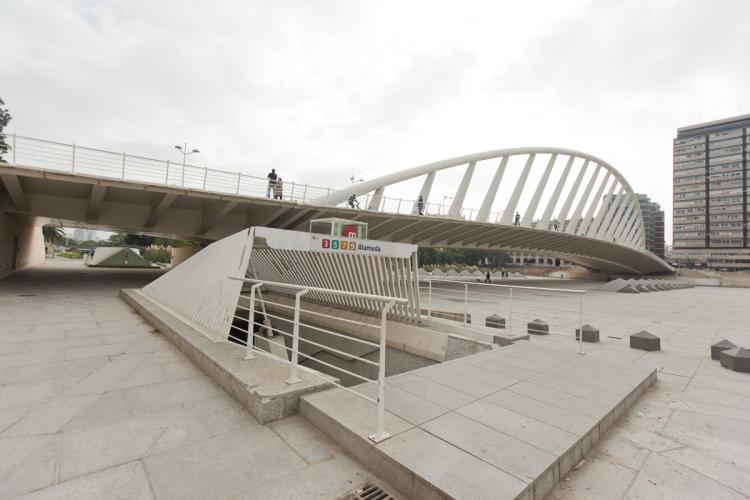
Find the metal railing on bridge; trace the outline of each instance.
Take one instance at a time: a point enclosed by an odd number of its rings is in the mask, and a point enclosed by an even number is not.
[[[14,165],[142,183],[217,193],[261,198],[269,196],[269,178],[185,163],[93,148],[14,134],[2,134],[10,148],[5,159]],[[284,181],[281,196],[283,200],[303,203],[320,202],[328,197],[349,196],[348,191],[293,181]],[[359,208],[404,215],[418,213],[417,200],[382,196],[371,208],[372,195],[368,193],[353,203],[345,202],[335,203],[340,207]],[[447,204],[425,203],[422,208],[422,214],[471,220],[476,220],[479,210],[465,207],[458,216],[449,216]],[[502,212],[492,212],[488,220],[497,223],[502,216]]]

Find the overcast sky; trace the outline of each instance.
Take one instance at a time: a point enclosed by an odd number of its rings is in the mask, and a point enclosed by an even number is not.
[[[273,166],[288,180],[335,186],[347,185],[350,175],[367,179],[431,161],[485,150],[523,146],[559,146],[585,151],[609,161],[624,174],[636,191],[647,193],[666,208],[671,241],[672,140],[677,127],[750,112],[750,0],[654,0],[515,2],[303,1],[244,2],[3,0],[0,5],[4,41],[0,69],[0,94],[14,118],[9,128],[21,134],[160,158],[180,159],[172,145],[186,141],[202,151],[194,160],[208,166],[263,175]],[[476,197],[465,204],[479,207],[482,198]]]

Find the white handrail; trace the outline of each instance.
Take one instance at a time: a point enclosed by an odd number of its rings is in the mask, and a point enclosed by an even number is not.
[[[303,289],[311,291],[333,295],[345,296],[357,298],[381,301],[383,302],[408,303],[408,299],[378,295],[369,294],[332,289],[322,288],[311,286],[277,282],[240,277],[229,276],[228,279],[260,284],[265,285],[282,287],[296,289]]]
[[[271,331],[292,338],[292,348],[266,338],[265,340],[291,353],[291,360],[285,360],[291,367],[290,377],[284,382],[291,385],[303,381],[299,376],[299,355],[330,368],[368,382],[375,381],[353,372],[315,358],[299,350],[299,342],[301,341],[340,355],[351,355],[340,350],[315,342],[300,337],[301,314],[301,297],[311,292],[369,300],[384,303],[380,309],[379,334],[379,341],[377,345],[379,354],[377,363],[371,360],[360,359],[370,365],[377,366],[378,374],[377,382],[376,419],[376,432],[368,437],[376,443],[390,436],[384,429],[385,409],[385,387],[387,332],[387,313],[397,304],[407,303],[408,299],[378,295],[263,280],[227,275],[227,279],[252,284],[249,297],[243,297],[241,289],[235,304],[235,311],[238,306],[240,298],[246,298],[249,302],[249,308],[240,307],[248,311],[248,330],[232,326],[247,334],[245,360],[255,359],[255,353],[267,354],[256,348],[252,339],[264,337],[255,333],[255,326],[265,327],[262,323],[255,321],[255,302],[268,303],[261,297],[256,299],[256,292],[264,286],[292,289],[295,293],[293,306],[284,306],[293,309],[293,320],[284,320],[292,323],[292,335],[277,328],[270,327]],[[342,338],[342,334],[311,325],[304,326]],[[227,315],[233,319],[246,319],[238,316],[234,311]],[[263,309],[264,315],[282,320],[282,318],[268,313]],[[330,318],[339,319],[329,315]],[[367,400],[374,401],[364,396]]]
[[[475,286],[500,287],[506,288],[523,289],[557,292],[561,292],[579,294],[586,294],[587,290],[558,289],[556,288],[536,287],[521,285],[510,285],[475,282],[463,282],[456,280],[436,279],[432,279],[428,277],[420,277],[420,281],[454,283],[465,284]]]

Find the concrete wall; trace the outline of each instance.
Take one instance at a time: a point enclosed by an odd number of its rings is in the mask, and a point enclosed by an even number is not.
[[[27,224],[20,221],[0,210],[0,279],[23,268],[43,262],[45,258],[44,244],[41,227]],[[13,251],[15,246],[17,250]]]

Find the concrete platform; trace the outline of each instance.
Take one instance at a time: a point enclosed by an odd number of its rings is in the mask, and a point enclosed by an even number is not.
[[[389,378],[386,393],[386,430],[391,437],[375,445],[367,438],[375,429],[375,405],[347,391],[334,389],[300,397],[300,413],[329,437],[349,451],[380,477],[386,477],[395,488],[412,498],[503,498],[542,499],[656,379],[656,371],[651,367],[633,364],[629,354],[613,353],[606,362],[553,347],[521,342],[504,348],[474,355]],[[354,388],[369,397],[375,394],[375,384]]]
[[[291,372],[288,364],[258,354],[254,360],[244,360],[245,350],[240,346],[224,342],[214,343],[171,313],[167,311],[137,290],[125,289],[120,292],[122,298],[177,347],[204,372],[253,415],[261,423],[266,423],[296,414],[299,395],[332,387],[331,383],[325,380],[323,375],[315,376],[300,369],[299,374],[301,382],[289,385],[284,382]]]

